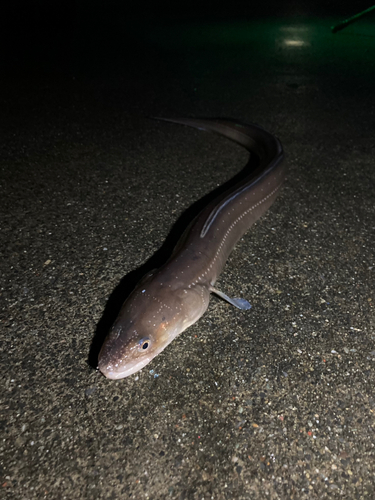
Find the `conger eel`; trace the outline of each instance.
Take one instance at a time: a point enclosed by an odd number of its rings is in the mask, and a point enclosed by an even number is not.
[[[250,309],[250,305],[245,299],[231,298],[213,287],[236,243],[249,228],[264,214],[274,201],[279,192],[285,178],[285,170],[282,164],[283,152],[281,144],[277,138],[254,124],[241,124],[225,119],[163,119],[168,121],[193,127],[222,135],[243,146],[257,159],[255,166],[241,181],[208,204],[192,222],[180,239],[168,261],[160,268],[151,272],[143,278],[125,302],[100,351],[98,368],[102,374],[111,379],[124,378],[140,370],[164,349],[170,342],[202,316],[208,307],[211,291],[241,309]]]

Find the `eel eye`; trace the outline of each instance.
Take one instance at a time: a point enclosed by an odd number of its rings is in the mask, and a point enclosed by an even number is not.
[[[148,349],[150,345],[150,339],[146,338],[144,338],[139,341],[139,350],[141,350],[143,351]]]

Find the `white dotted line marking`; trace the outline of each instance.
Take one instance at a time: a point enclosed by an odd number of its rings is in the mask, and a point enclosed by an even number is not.
[[[197,278],[197,281],[202,281],[214,265],[220,254],[222,250],[226,240],[233,229],[237,224],[239,222],[247,215],[256,208],[266,201],[272,196],[276,193],[283,183],[282,181],[279,185],[266,196],[255,204],[253,205],[245,211],[233,221],[225,233],[214,256],[214,257],[207,269]],[[192,282],[189,288],[194,285],[198,282]],[[253,195],[257,194],[254,191]],[[233,207],[231,211],[235,210]]]

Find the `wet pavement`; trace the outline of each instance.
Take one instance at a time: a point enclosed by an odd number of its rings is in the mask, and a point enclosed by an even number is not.
[[[375,295],[374,291],[375,201],[375,20],[369,17],[332,36],[330,26],[341,19],[283,17],[279,19],[153,22],[130,22],[122,33],[120,16],[107,17],[104,33],[96,25],[83,32],[79,23],[69,44],[43,45],[37,42],[5,60],[8,70],[1,84],[0,204],[2,237],[0,245],[1,307],[1,494],[6,499],[248,499],[373,498],[375,494]],[[185,224],[184,212],[189,206],[239,171],[248,159],[246,151],[220,137],[184,127],[150,120],[150,116],[183,117],[228,117],[258,123],[280,138],[287,156],[288,178],[282,193],[268,213],[239,241],[219,281],[221,291],[250,299],[252,311],[239,311],[213,296],[207,313],[140,373],[120,381],[108,381],[95,370],[97,351],[123,300],[140,276],[165,258],[165,241]]]

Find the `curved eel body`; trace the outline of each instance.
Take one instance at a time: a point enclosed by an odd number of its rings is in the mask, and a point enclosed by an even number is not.
[[[279,192],[285,177],[282,148],[278,139],[258,126],[238,124],[230,120],[165,119],[169,121],[217,133],[243,146],[258,158],[255,166],[241,181],[208,204],[192,222],[179,241],[171,257],[163,266],[144,277],[125,302],[100,351],[98,368],[109,379],[118,379],[126,377],[140,370],[164,349],[170,342],[202,316],[207,309],[211,292],[215,293],[240,309],[250,309],[250,305],[245,299],[232,299],[213,287],[236,243],[254,222],[258,220],[272,204]]]

